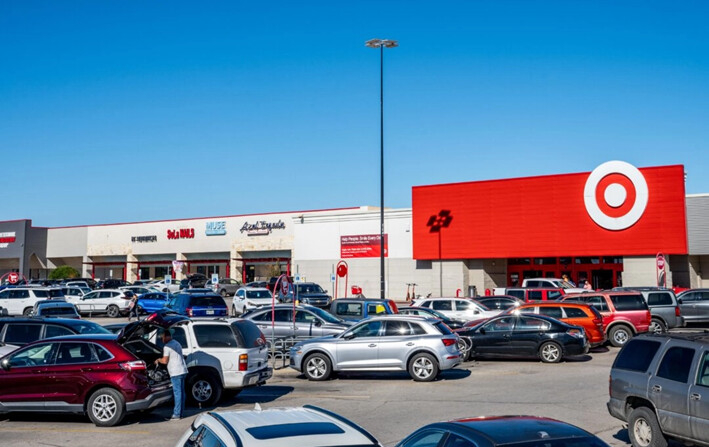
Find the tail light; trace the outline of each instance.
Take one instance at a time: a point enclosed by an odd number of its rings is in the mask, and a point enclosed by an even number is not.
[[[573,336],[573,337],[582,338],[584,335],[584,331],[580,329],[572,328],[574,329],[569,329],[567,332],[567,334]]]
[[[146,365],[144,361],[142,360],[137,360],[135,361],[126,362],[122,363],[119,363],[119,367],[125,371],[129,371],[146,370]]]
[[[680,317],[681,315],[680,307],[679,306],[675,306],[675,316]]]
[[[239,357],[238,370],[241,371],[247,371],[248,367],[248,354],[241,354]]]
[[[194,316],[193,315],[193,311],[192,307],[187,307],[186,310],[187,315],[190,317]]]
[[[443,338],[442,341],[445,346],[451,346],[456,344],[456,339],[447,338]]]

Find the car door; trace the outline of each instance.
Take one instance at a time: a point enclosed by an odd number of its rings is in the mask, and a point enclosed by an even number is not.
[[[91,342],[65,341],[59,344],[49,380],[53,382],[51,391],[46,394],[45,399],[47,409],[62,408],[66,404],[81,404],[80,399],[84,390],[92,385],[91,381],[87,379],[87,373],[100,373],[97,356]]]
[[[414,334],[411,326],[407,321],[393,320],[385,321],[383,333],[379,340],[378,355],[378,363],[381,368],[396,368],[406,370],[406,360],[408,357],[408,352],[415,347]]]
[[[13,289],[7,289],[0,291],[0,307],[1,307],[7,310],[8,314],[11,315],[15,314],[13,310],[11,310],[12,303],[10,299],[10,291]]]
[[[28,290],[24,289],[10,289],[10,293],[9,295],[11,308],[7,310],[10,315],[22,315],[25,309],[29,307],[33,307],[33,304],[30,299],[30,294]]]
[[[36,410],[38,405],[43,409],[45,396],[50,392],[53,384],[49,379],[50,370],[59,343],[48,341],[44,343],[35,344],[15,351],[3,360],[4,364],[0,372],[0,399],[6,407],[14,409],[32,409]]]
[[[312,313],[304,310],[297,310],[295,316],[295,325],[296,335],[299,337],[319,337],[323,335],[322,329],[324,322],[318,317]]]
[[[266,311],[260,314],[253,319],[254,323],[258,326],[267,338],[271,338],[272,335],[278,338],[295,336],[292,318],[292,309],[275,309],[274,315],[276,316],[272,326],[272,320],[273,318],[271,310]]]
[[[509,346],[513,328],[517,317],[509,315],[493,319],[479,328],[473,340],[473,349],[476,354],[487,355],[485,354],[504,355],[509,354],[510,346]]]
[[[472,320],[478,318],[478,315],[481,313],[479,308],[472,301],[460,300],[454,300],[454,308],[452,317],[457,319],[464,320]]]
[[[700,292],[694,292],[690,291],[682,294],[681,297],[682,302],[683,303],[679,304],[682,316],[684,317],[687,322],[691,322],[697,319],[698,312],[697,308],[698,300],[700,297]]]
[[[380,338],[380,334],[383,327],[382,320],[375,320],[371,321],[366,321],[358,324],[342,334],[335,343],[335,357],[336,369],[376,368],[378,360],[378,347]]]
[[[689,412],[690,395],[689,390],[689,377],[695,363],[696,350],[690,347],[680,346],[674,346],[667,349],[660,362],[655,375],[651,376],[648,382],[648,394],[650,398],[656,405],[659,423],[666,434],[687,434],[691,432]]]
[[[94,291],[87,294],[80,298],[78,302],[75,303],[78,309],[82,313],[89,313],[96,310],[94,308],[94,304],[98,299],[101,291]]]
[[[551,326],[549,322],[543,320],[530,315],[522,315],[516,318],[508,347],[509,349],[507,353],[511,355],[534,356],[537,354],[537,347]]]
[[[704,439],[709,431],[709,350],[704,350],[700,356],[700,361],[698,365],[698,373],[695,381],[689,390],[689,407],[690,423],[693,439]]]
[[[243,313],[245,309],[245,291],[244,289],[241,289],[237,290],[233,298],[233,306],[236,312],[239,313]]]
[[[453,303],[452,300],[433,300],[430,302],[430,306],[426,306],[431,308],[445,315],[450,318],[454,318],[455,311],[453,307]],[[422,306],[426,305],[426,303],[423,303]]]
[[[704,290],[702,291],[695,292],[698,296],[696,300],[696,306],[695,310],[696,314],[695,317],[695,321],[704,322],[709,321],[709,291]]]

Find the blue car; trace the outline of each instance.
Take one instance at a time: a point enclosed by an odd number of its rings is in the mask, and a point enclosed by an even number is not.
[[[151,292],[140,295],[137,304],[139,312],[152,313],[156,312],[164,308],[168,303],[170,295],[166,293],[158,292]]]
[[[222,296],[211,291],[206,291],[206,289],[195,289],[191,292],[187,289],[171,297],[166,307],[171,310],[179,314],[191,317],[205,317],[228,316],[227,305]]]

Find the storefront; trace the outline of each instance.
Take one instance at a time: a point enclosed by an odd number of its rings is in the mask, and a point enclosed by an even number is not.
[[[46,258],[47,228],[32,227],[32,220],[17,220],[0,222],[0,278],[14,271],[26,279],[38,278],[46,276],[48,267]]]
[[[687,256],[688,251],[683,166],[667,166],[638,169],[624,162],[607,162],[590,173],[570,174],[414,187],[413,193],[414,259],[442,262],[463,262],[472,267],[469,274],[483,279],[483,288],[520,285],[526,277],[560,277],[566,273],[575,282],[591,281],[593,288],[608,288],[623,285],[654,285],[656,256],[660,253],[670,258]]]

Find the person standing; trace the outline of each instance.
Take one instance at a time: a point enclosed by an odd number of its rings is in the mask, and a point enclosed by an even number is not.
[[[133,293],[129,304],[129,312],[128,321],[132,321],[131,320],[134,315],[137,321],[138,318],[138,308],[137,304],[138,298],[137,294]]]
[[[171,380],[174,398],[174,405],[173,414],[170,420],[177,420],[182,419],[185,405],[185,380],[188,370],[183,355],[181,345],[172,338],[171,330],[167,329],[162,334],[162,340],[164,345],[163,352],[163,357],[156,360],[156,364],[163,364],[167,365],[167,370]]]

